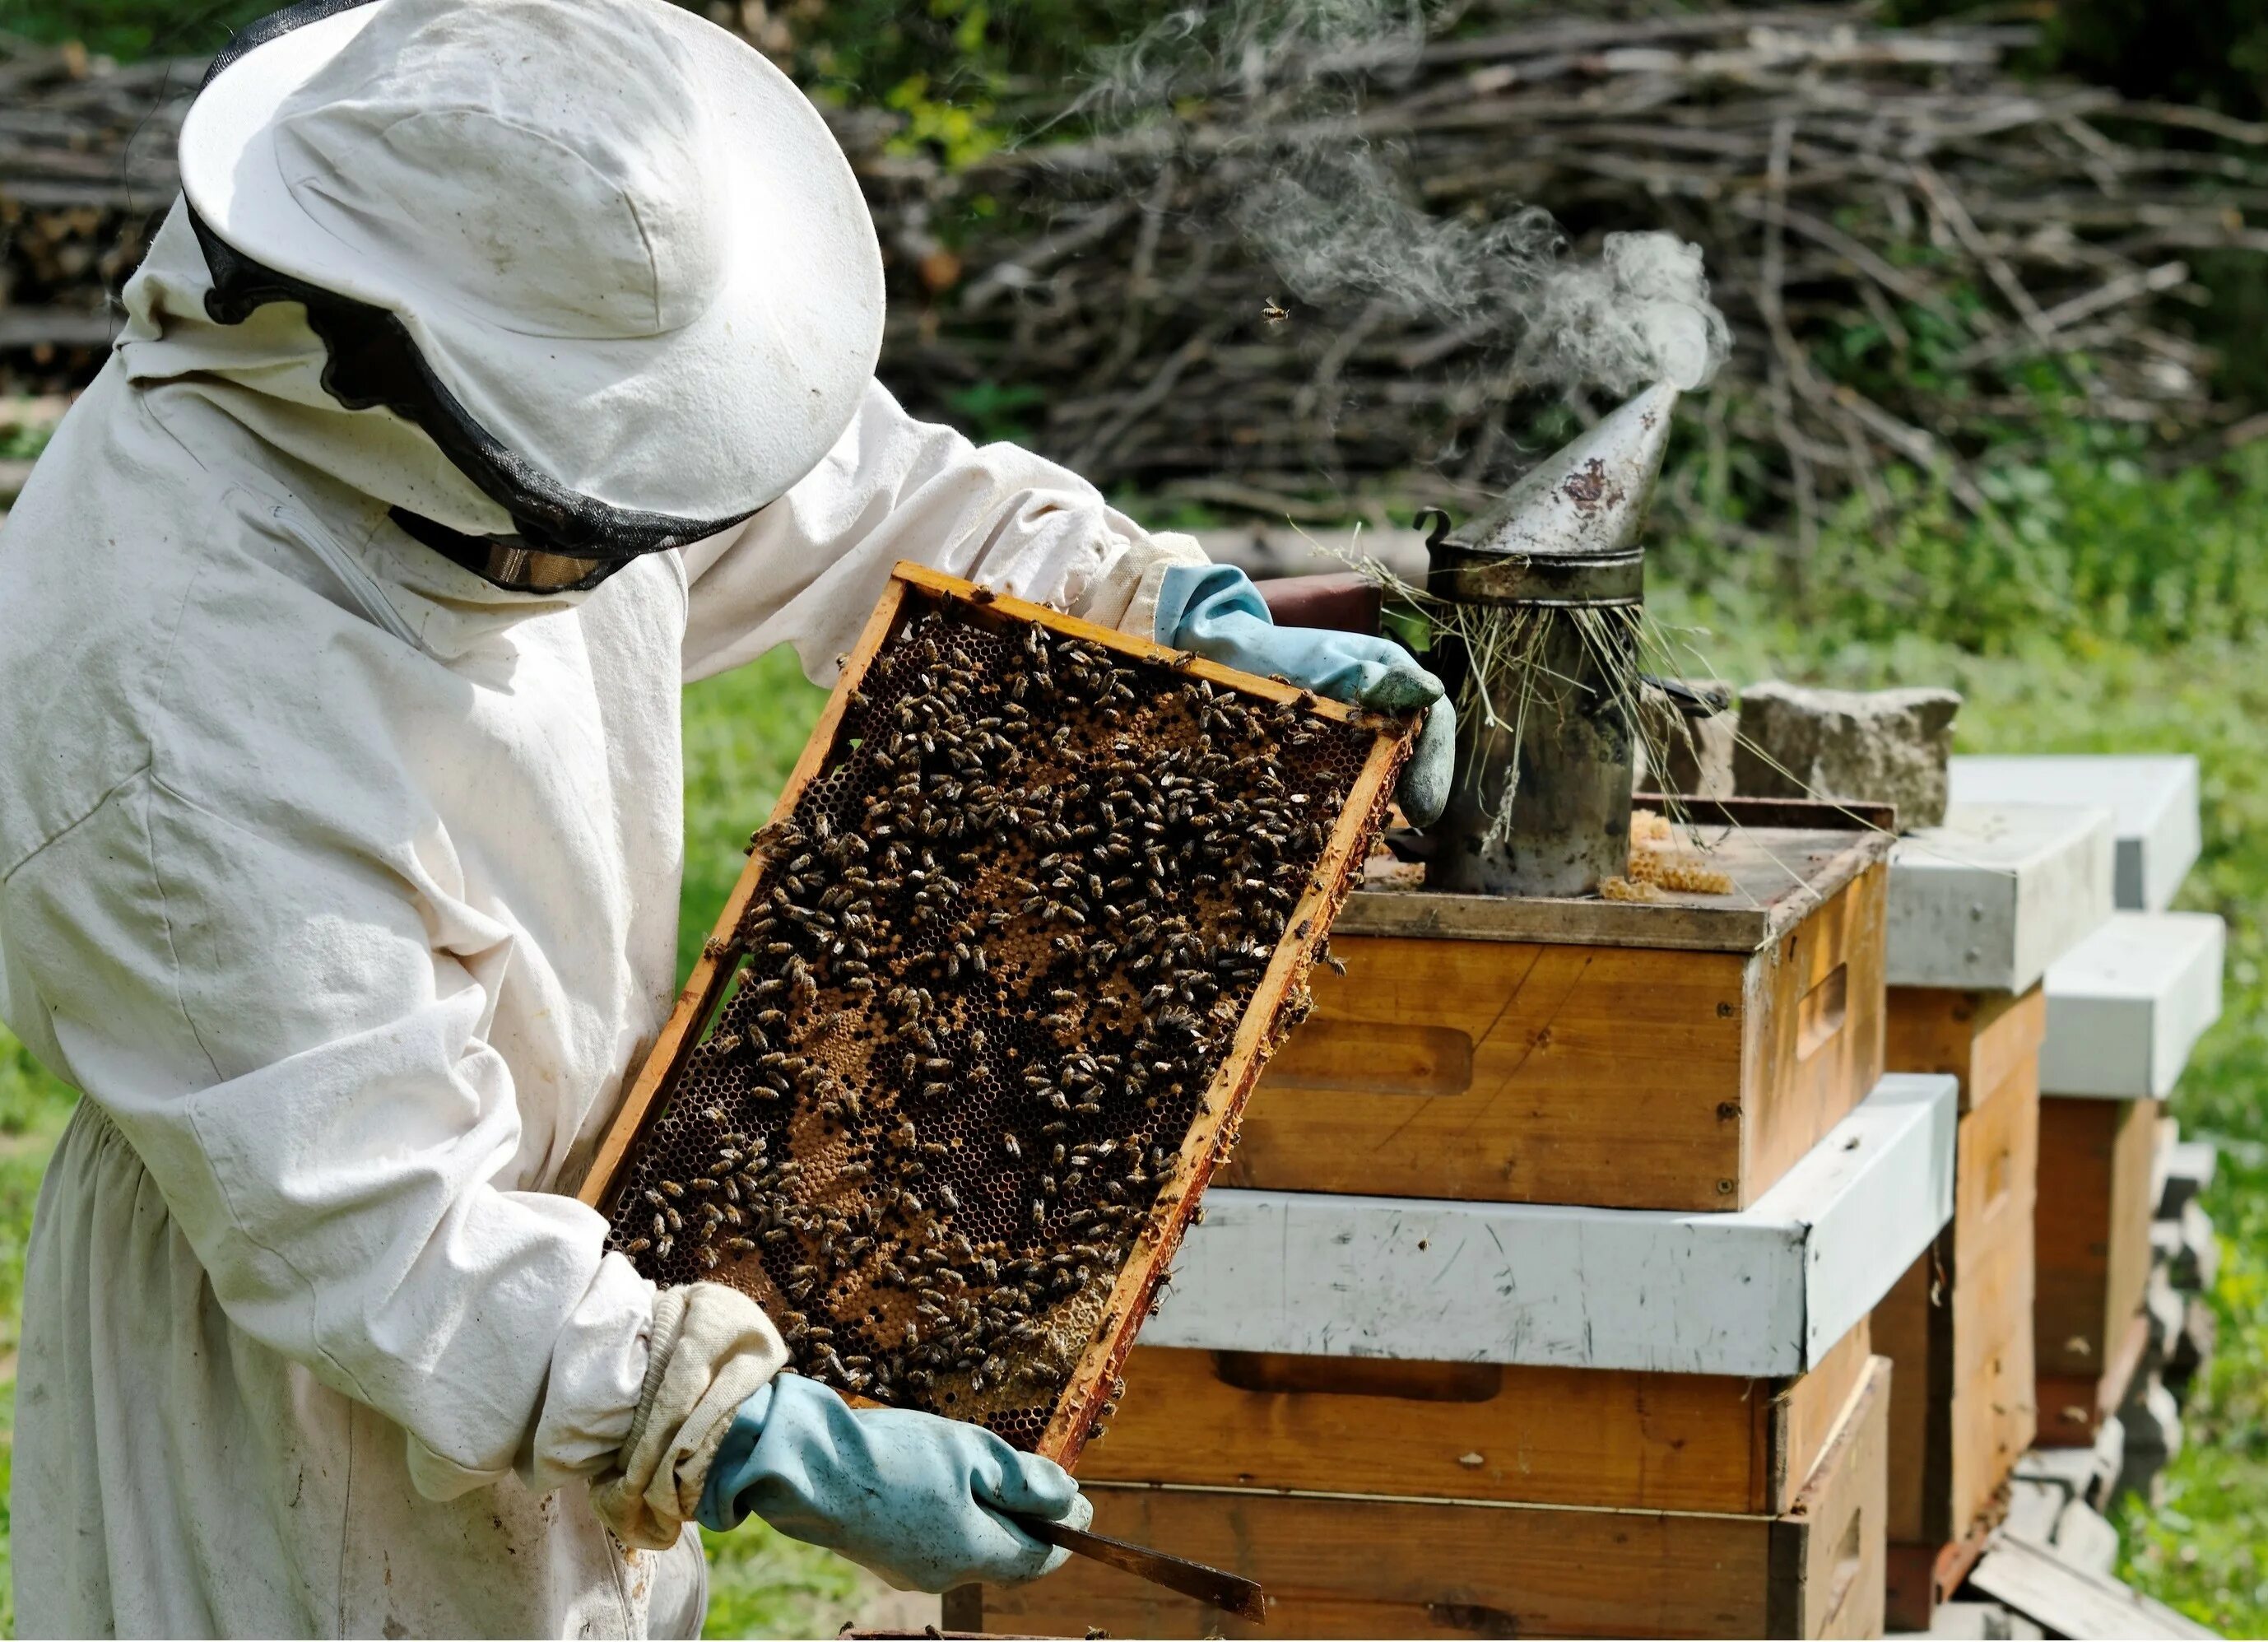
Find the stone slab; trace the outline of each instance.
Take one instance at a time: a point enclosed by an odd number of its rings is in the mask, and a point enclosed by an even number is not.
[[[1734,789],[1743,796],[1865,802],[1894,806],[1901,828],[1935,827],[1943,821],[1948,799],[1948,764],[1960,695],[1951,689],[1919,688],[1852,692],[1766,680],[1742,692],[1740,734],[1732,756]]]

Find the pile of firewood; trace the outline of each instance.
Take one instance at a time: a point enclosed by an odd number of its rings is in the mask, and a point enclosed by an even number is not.
[[[1381,300],[1301,300],[1239,226],[1238,203],[1284,171],[1358,145],[1432,217],[1481,225],[1540,204],[1568,228],[1576,257],[1616,229],[1662,229],[1700,246],[1736,346],[1714,389],[1686,401],[1693,460],[1678,464],[1685,507],[1717,519],[1791,519],[1797,541],[1846,497],[1893,506],[1917,469],[1981,506],[1968,466],[1989,438],[2050,409],[2146,425],[2161,438],[2210,434],[2236,418],[2214,398],[2212,360],[2187,334],[2201,251],[2268,252],[2268,232],[2246,222],[2268,199],[2268,129],[2013,72],[2024,28],[1968,24],[1885,30],[1847,4],[1668,13],[1644,0],[1602,0],[1543,22],[1513,0],[1474,0],[1452,32],[1389,51],[1237,65],[1217,86],[1178,85],[1169,110],[1100,118],[1078,85],[1007,87],[1000,104],[1033,137],[955,168],[904,141],[887,117],[852,113],[838,124],[866,183],[892,266],[894,304],[883,373],[917,410],[1021,438],[1099,481],[1280,517],[1343,517],[1416,497],[1472,504],[1526,462],[1541,394],[1504,345],[1517,316],[1435,315]],[[172,183],[168,151],[195,63],[103,70],[55,52],[0,55],[0,388],[52,391],[98,357],[104,306]],[[1325,84],[1340,98],[1326,118],[1269,86]]]
[[[1712,392],[1686,401],[1705,459],[1679,465],[1695,512],[1795,519],[1798,540],[1845,497],[1893,505],[1902,470],[1926,470],[1977,505],[1967,464],[1998,423],[2036,420],[2040,405],[2182,435],[2229,420],[2212,394],[2212,361],[2183,332],[2198,291],[2190,260],[2209,248],[2268,251],[2268,232],[2245,221],[2268,200],[2268,130],[2083,86],[2018,80],[2006,63],[2029,34],[2011,26],[1877,30],[1847,5],[1644,18],[1634,2],[1584,19],[1524,22],[1434,40],[1364,93],[1347,129],[1270,120],[1268,98],[1182,99],[1172,118],[1005,152],[954,173],[914,158],[871,166],[874,196],[907,270],[886,357],[894,381],[929,409],[985,402],[989,384],[1036,387],[1034,438],[1099,479],[1295,517],[1344,516],[1351,496],[1478,500],[1532,458],[1534,403],[1482,324],[1446,322],[1374,302],[1277,312],[1278,275],[1233,232],[1238,198],[1322,146],[1359,139],[1385,155],[1435,217],[1498,220],[1526,202],[1544,204],[1574,233],[1578,255],[1614,229],[1662,228],[1701,247],[1736,350]],[[931,245],[984,210],[942,259]]]
[[[98,367],[116,325],[111,298],[140,261],[151,232],[177,190],[174,147],[182,114],[203,70],[202,62],[171,60],[121,67],[90,58],[82,48],[15,47],[0,38],[0,392],[51,392],[81,383]]]

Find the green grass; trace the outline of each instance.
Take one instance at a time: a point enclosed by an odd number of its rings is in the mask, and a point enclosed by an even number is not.
[[[747,666],[693,686],[686,691],[683,725],[686,771],[687,860],[681,902],[680,977],[688,973],[743,866],[749,832],[766,819],[823,705],[825,695],[806,681],[792,652],[783,647]]]

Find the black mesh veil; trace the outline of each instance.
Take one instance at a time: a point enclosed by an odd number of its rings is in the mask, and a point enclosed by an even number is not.
[[[743,521],[755,508],[718,519],[697,519],[615,506],[565,487],[486,431],[436,372],[398,314],[264,266],[220,237],[190,204],[187,212],[212,277],[205,306],[215,322],[234,326],[268,303],[298,303],[328,355],[321,379],[326,392],[350,410],[384,407],[417,425],[480,490],[512,516],[516,534],[472,537],[397,509],[396,520],[416,539],[503,587],[556,591],[589,586],[637,556],[688,545]],[[246,27],[214,61],[200,94],[231,64],[284,33],[375,0],[304,0]]]

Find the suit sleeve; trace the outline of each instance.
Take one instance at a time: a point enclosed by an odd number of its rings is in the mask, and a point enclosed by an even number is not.
[[[539,1488],[601,1471],[625,1441],[648,1367],[655,1292],[621,1255],[606,1254],[601,1218],[573,1198],[508,1188],[522,1122],[512,1072],[484,1035],[515,936],[506,927],[442,929],[409,856],[387,860],[311,827],[291,836],[214,815],[144,772],[17,870],[0,900],[0,934],[11,962],[11,1008],[37,1003],[56,1067],[112,1118],[139,1156],[236,1327],[406,1429],[413,1480],[429,1496],[446,1498],[517,1471]]]
[[[976,445],[954,430],[914,419],[876,382],[848,429],[816,468],[744,525],[686,549],[691,597],[683,664],[688,681],[730,669],[783,643],[792,644],[814,681],[830,682],[899,560],[910,560],[1148,637],[1158,582],[1170,565],[1205,562],[1191,537],[1146,532],[1071,471],[1011,444]]]

